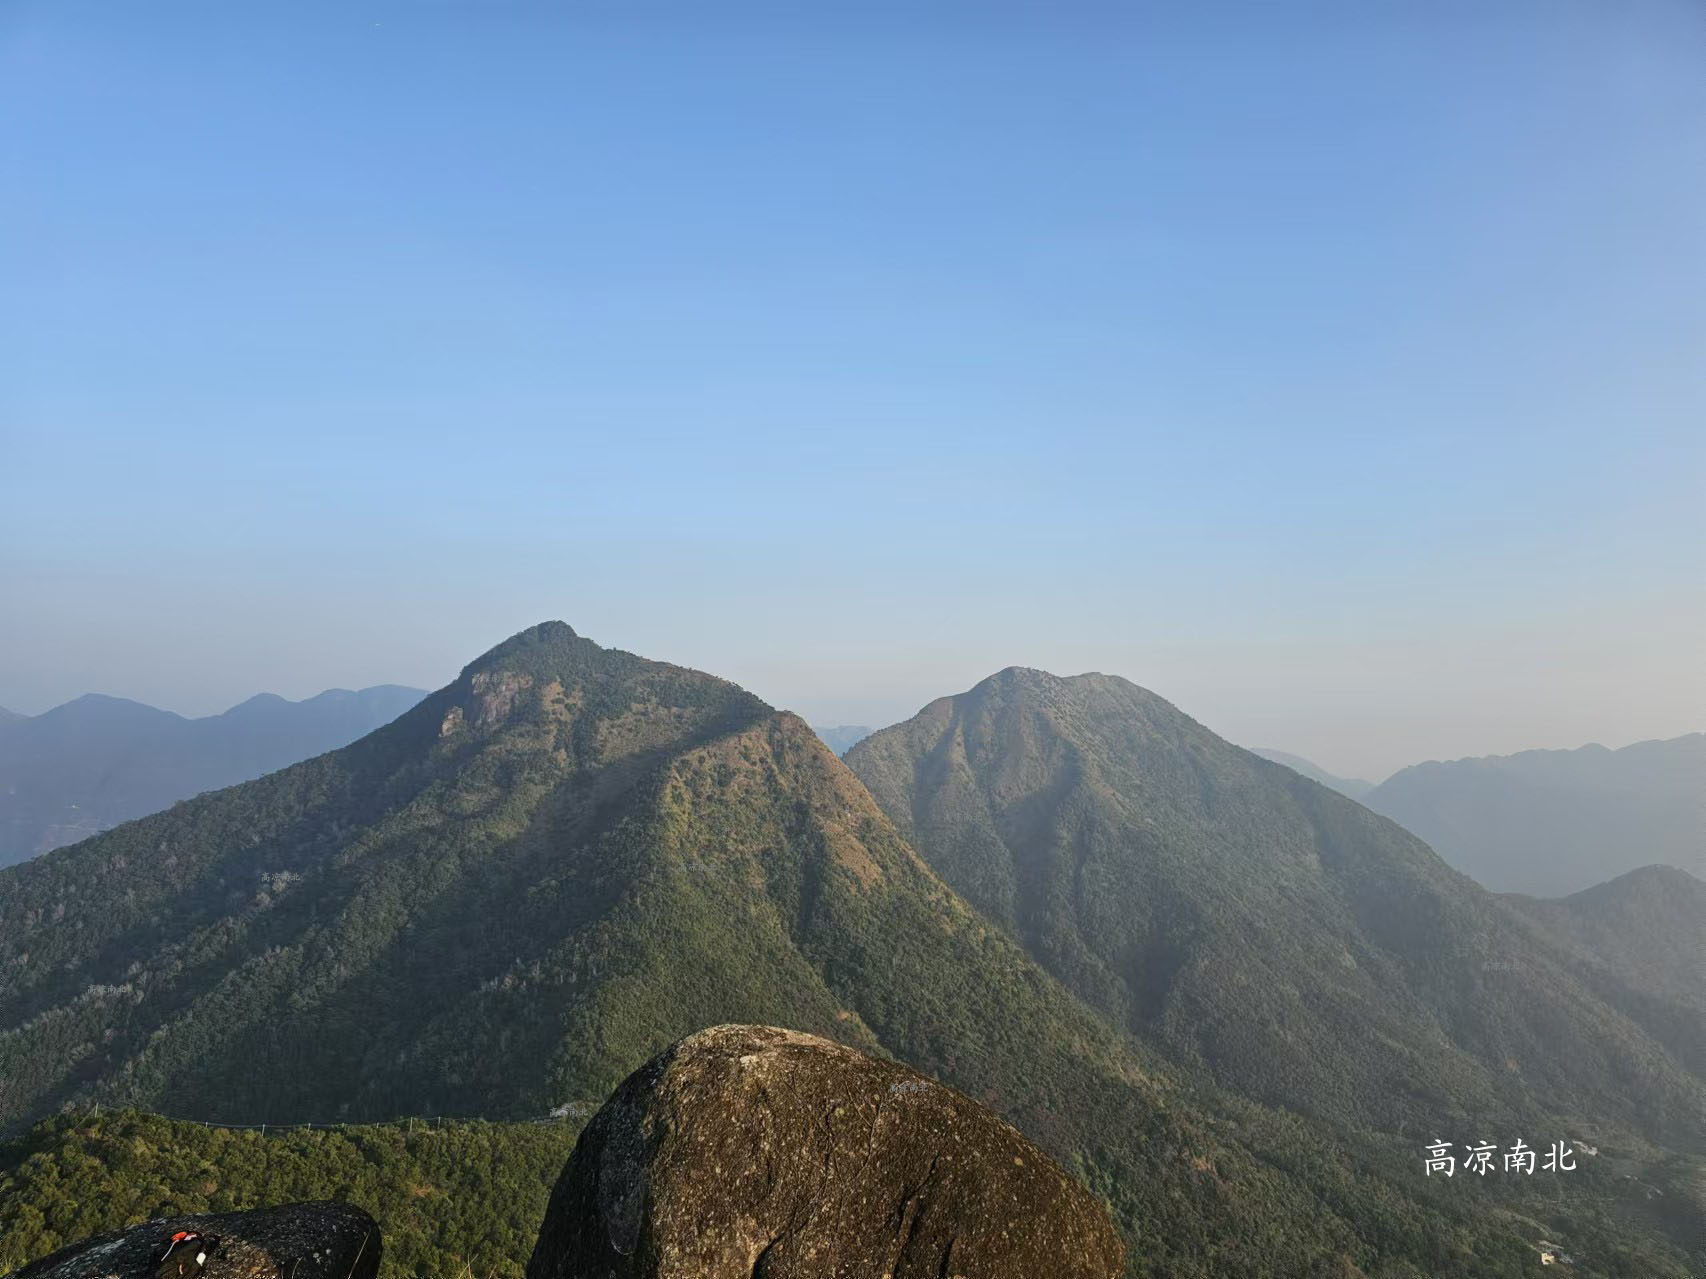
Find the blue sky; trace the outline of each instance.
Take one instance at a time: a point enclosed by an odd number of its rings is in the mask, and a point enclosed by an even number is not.
[[[299,697],[330,685],[445,682],[465,660],[525,624],[558,616],[603,642],[717,671],[819,721],[889,722],[1006,664],[1115,671],[1156,689],[1234,740],[1295,750],[1343,772],[1376,775],[1417,758],[1672,735],[1706,725],[1706,11],[1687,3],[772,6],[367,3],[254,5],[11,0],[0,14],[0,705],[31,712],[92,689],[203,714],[264,688]]]

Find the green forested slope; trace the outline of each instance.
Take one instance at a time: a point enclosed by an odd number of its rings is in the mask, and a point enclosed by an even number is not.
[[[1551,946],[1562,951],[1584,983],[1627,1012],[1698,1075],[1706,1076],[1706,882],[1672,866],[1651,865],[1562,899],[1546,900],[1517,896],[1504,898],[1508,905],[1532,921]]]
[[[1625,1129],[1697,1154],[1706,1148],[1706,1083],[1642,1023],[1636,1007],[1586,983],[1556,940],[1439,860],[1421,841],[1342,796],[1225,742],[1159,698],[1118,678],[1010,669],[854,746],[847,762],[933,867],[1080,996],[1180,1060],[1204,1064],[1223,1082],[1264,1100],[1397,1132],[1496,1122],[1533,1129],[1552,1121]]]
[[[595,1105],[626,1074],[671,1040],[719,1021],[776,1022],[903,1058],[996,1107],[1108,1197],[1130,1244],[1133,1275],[1495,1275],[1523,1273],[1537,1232],[1566,1228],[1593,1239],[1593,1208],[1555,1190],[1512,1216],[1517,1185],[1445,1185],[1420,1178],[1420,1134],[1398,1144],[1249,1106],[1163,1064],[1069,992],[924,864],[855,778],[802,722],[713,677],[603,649],[550,623],[499,646],[401,720],[345,750],[171,810],[0,875],[0,1125],[14,1129],[64,1106],[135,1105],[233,1123],[371,1119],[412,1112],[523,1118],[569,1101]],[[1591,1273],[1618,1273],[1615,1247],[1640,1248],[1646,1274],[1682,1274],[1680,1257],[1632,1228]]]
[[[226,1130],[130,1111],[100,1111],[50,1119],[0,1147],[0,1275],[78,1239],[166,1214],[225,1211],[325,1197],[350,1201],[372,1213],[384,1232],[383,1274],[389,1279],[519,1279],[533,1246],[552,1184],[572,1148],[579,1122],[502,1124],[422,1120],[386,1125],[284,1130]],[[1224,1260],[1214,1264],[1152,1259],[1133,1272],[1166,1275],[1518,1276],[1538,1273],[1534,1239],[1563,1240],[1579,1263],[1574,1274],[1621,1279],[1681,1279],[1693,1273],[1684,1258],[1651,1236],[1668,1195],[1688,1193],[1679,1171],[1659,1186],[1631,1186],[1615,1171],[1590,1173],[1583,1181],[1558,1182],[1527,1205],[1494,1183],[1399,1185],[1411,1175],[1403,1157],[1359,1169],[1341,1162],[1306,1124],[1268,1117],[1264,1134],[1287,1177],[1315,1186],[1314,1210],[1301,1213],[1289,1199],[1223,1202]],[[1370,1227],[1365,1243],[1337,1254],[1319,1252],[1322,1239],[1340,1227],[1315,1219],[1320,1212],[1362,1218]],[[1122,1210],[1143,1197],[1091,1170],[1087,1180]],[[1242,1238],[1260,1238],[1280,1251],[1270,1256],[1240,1247]]]
[[[126,1100],[233,1121],[384,1117],[411,1111],[533,1115],[579,1094],[547,1065],[562,1035],[554,1014],[584,998],[582,963],[603,964],[597,930],[642,873],[650,851],[635,837],[643,787],[668,755],[770,715],[758,700],[723,681],[598,648],[562,627],[519,636],[395,723],[345,749],[186,804],[0,874],[0,1077],[0,1125],[34,1117],[70,1099]]]
[[[0,1275],[83,1238],[161,1215],[233,1211],[293,1201],[331,1198],[356,1203],[380,1221],[384,1241],[383,1276],[428,1275],[444,1279],[520,1279],[544,1213],[550,1188],[572,1148],[579,1124],[415,1124],[278,1132],[218,1130],[131,1111],[48,1120],[22,1138],[0,1145]]]

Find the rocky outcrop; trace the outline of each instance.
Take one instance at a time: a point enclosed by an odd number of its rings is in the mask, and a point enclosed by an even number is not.
[[[522,673],[507,671],[480,671],[471,677],[471,687],[476,707],[476,727],[486,730],[503,721],[510,713],[523,692],[531,688],[534,682],[532,676]]]
[[[1111,1279],[1122,1271],[1123,1248],[1101,1203],[1009,1125],[967,1097],[894,1062],[876,1060],[825,1039],[768,1027],[722,1025],[678,1042],[630,1076],[588,1124],[555,1188],[526,1279],[1041,1279]]]
[[[309,1202],[241,1212],[160,1218],[74,1244],[22,1268],[7,1279],[155,1279],[173,1234],[180,1231],[196,1231],[207,1242],[205,1263],[184,1272],[202,1279],[376,1279],[381,1253],[381,1236],[375,1221],[361,1209],[339,1202]]]

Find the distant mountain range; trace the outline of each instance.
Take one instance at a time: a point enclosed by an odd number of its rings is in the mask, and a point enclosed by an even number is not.
[[[1640,867],[1659,862],[1699,875],[1706,866],[1706,734],[1696,733],[1673,739],[1642,742],[1613,751],[1599,745],[1420,764],[1401,770],[1361,797],[1361,802],[1396,821],[1429,843],[1446,861],[1495,891],[1555,897],[1576,893]]]
[[[0,1132],[99,1101],[231,1122],[383,1118],[406,1112],[528,1117],[567,1103],[594,1106],[627,1072],[678,1036],[720,1021],[781,1023],[903,1059],[995,1107],[1108,1200],[1131,1249],[1130,1276],[1520,1274],[1542,1229],[1654,1277],[1688,1273],[1657,1223],[1617,1208],[1627,1171],[1664,1190],[1678,1231],[1692,1230],[1706,1090],[1684,1062],[1691,1022],[1648,1029],[1677,1006],[1643,1008],[1583,976],[1592,956],[1446,868],[1417,840],[1339,796],[1225,743],[1155,696],[1115,679],[1008,671],[854,747],[850,757],[878,797],[800,720],[715,677],[601,647],[552,622],[505,641],[395,721],[344,748],[177,806],[0,873]],[[1505,1180],[1471,1196],[1419,1170],[1422,1140],[1568,1136],[1586,1126],[1609,1157],[1566,1179]]]
[[[1260,748],[1252,752],[1351,797],[1419,836],[1451,865],[1493,891],[1561,898],[1651,864],[1666,864],[1699,875],[1706,871],[1706,733],[1644,742],[1613,751],[1595,744],[1572,750],[1536,750],[1510,755],[1427,762],[1402,769],[1379,784],[1337,777],[1299,755]]]
[[[77,841],[198,794],[242,782],[349,743],[401,714],[424,696],[424,691],[386,684],[357,691],[331,690],[297,703],[263,693],[219,715],[192,719],[122,698],[88,694],[34,717],[0,713],[0,867]]]
[[[1376,783],[1361,779],[1342,778],[1328,772],[1301,756],[1282,751],[1265,748],[1252,748],[1252,753],[1290,768],[1304,776],[1351,798],[1359,800],[1374,788]]]
[[[861,725],[839,725],[835,726],[813,726],[818,735],[839,757],[859,741],[868,736],[873,730],[869,727]]]

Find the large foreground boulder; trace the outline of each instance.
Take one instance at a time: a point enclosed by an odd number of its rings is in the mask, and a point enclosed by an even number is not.
[[[357,1208],[340,1202],[310,1202],[225,1214],[205,1214],[160,1218],[70,1245],[17,1271],[8,1279],[155,1279],[172,1236],[179,1231],[195,1231],[210,1243],[198,1279],[376,1279],[381,1253],[381,1233],[371,1216]]]
[[[587,1125],[553,1192],[526,1279],[1111,1279],[1122,1271],[1123,1248],[1101,1203],[1009,1125],[973,1100],[910,1069],[817,1037],[769,1027],[722,1025],[682,1040],[631,1075]]]

